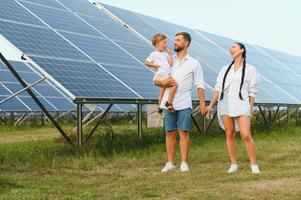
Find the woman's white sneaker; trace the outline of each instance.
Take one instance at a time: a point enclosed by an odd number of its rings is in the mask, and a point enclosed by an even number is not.
[[[170,162],[167,162],[164,167],[161,171],[163,173],[167,172],[175,168],[176,166]]]
[[[254,164],[252,164],[251,167],[251,172],[254,174],[260,174],[260,171],[258,165]]]
[[[228,169],[227,173],[233,173],[237,171],[238,169],[238,165],[236,164],[231,164],[229,169]]]
[[[181,172],[188,172],[189,170],[188,164],[185,162],[181,162],[180,169]]]

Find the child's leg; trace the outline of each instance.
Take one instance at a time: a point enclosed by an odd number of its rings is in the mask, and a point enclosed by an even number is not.
[[[162,99],[164,95],[165,90],[166,88],[165,87],[161,87],[160,90],[159,100],[158,105],[160,106]]]
[[[176,85],[171,86],[170,89],[168,99],[168,103],[171,104],[172,104],[174,96],[178,87],[177,83],[174,84]]]

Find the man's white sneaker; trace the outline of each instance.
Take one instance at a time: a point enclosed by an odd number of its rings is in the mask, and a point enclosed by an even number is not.
[[[176,166],[170,162],[167,162],[164,167],[164,168],[160,171],[164,173],[171,170],[175,168]]]
[[[189,170],[188,164],[186,162],[182,162],[180,166],[180,171],[183,172],[188,172]]]
[[[252,165],[251,166],[251,172],[254,174],[260,174],[260,171],[258,165],[254,164]]]
[[[229,169],[228,169],[227,173],[233,173],[237,171],[238,169],[238,165],[236,164],[231,164]]]

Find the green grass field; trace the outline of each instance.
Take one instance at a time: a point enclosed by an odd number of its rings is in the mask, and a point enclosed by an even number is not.
[[[160,171],[165,161],[164,140],[161,129],[144,129],[144,138],[141,142],[137,137],[135,126],[130,126],[115,126],[113,138],[104,131],[94,136],[91,142],[82,151],[79,156],[74,149],[63,141],[53,128],[32,128],[16,129],[4,128],[0,130],[0,199],[87,199],[222,199],[274,199],[301,199],[301,128],[290,127],[278,127],[268,131],[255,130],[254,136],[257,148],[258,160],[262,173],[258,175],[252,175],[249,170],[248,159],[242,142],[237,136],[237,146],[240,170],[237,174],[227,174],[228,160],[224,134],[218,129],[212,129],[208,135],[201,135],[194,131],[191,138],[190,166],[191,171],[187,173],[180,173],[178,169],[164,175]],[[179,160],[179,152],[176,159]],[[37,138],[32,140],[27,138]]]

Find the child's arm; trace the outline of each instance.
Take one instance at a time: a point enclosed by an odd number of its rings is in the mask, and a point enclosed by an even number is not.
[[[159,67],[159,65],[153,63],[146,60],[144,61],[144,65],[148,67],[153,68],[157,71]]]
[[[170,49],[167,48],[166,52],[168,53],[168,62],[170,66],[171,68],[173,64],[173,57],[171,52]]]

